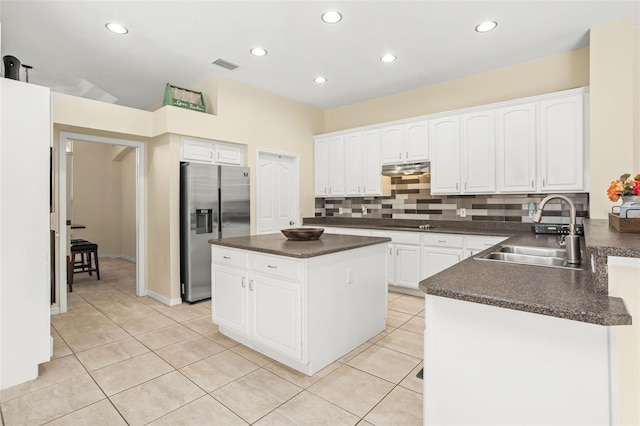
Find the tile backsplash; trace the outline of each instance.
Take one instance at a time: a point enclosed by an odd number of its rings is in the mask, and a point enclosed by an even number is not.
[[[448,220],[471,221],[531,222],[529,209],[534,208],[548,194],[521,194],[511,195],[507,194],[485,195],[454,195],[448,196],[430,195],[430,174],[418,176],[400,176],[391,178],[391,196],[367,197],[315,198],[315,217],[369,218],[376,219]],[[567,203],[552,199],[545,207],[542,223],[569,223],[569,209]],[[589,216],[589,196],[586,192],[574,194],[563,194],[572,200],[576,206],[577,216],[581,218]],[[466,217],[457,216],[457,211],[462,208],[466,210]],[[366,216],[363,212],[364,207],[367,211]]]

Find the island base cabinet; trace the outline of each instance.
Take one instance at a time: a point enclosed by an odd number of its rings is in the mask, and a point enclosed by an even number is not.
[[[231,267],[222,264],[222,257],[213,255],[212,272],[212,319],[218,324],[221,333],[273,359],[310,376],[353,350],[385,329],[387,287],[386,282],[386,243],[303,259],[280,256],[235,249],[225,249],[229,258],[248,256],[249,261],[246,267]]]
[[[424,415],[425,425],[455,424],[460,425],[492,425],[555,424],[570,425],[611,424],[614,416],[609,407],[615,396],[610,394],[609,338],[612,331],[608,327],[430,295],[426,295],[425,314]]]

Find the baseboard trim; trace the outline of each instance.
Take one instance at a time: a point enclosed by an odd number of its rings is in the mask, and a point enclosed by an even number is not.
[[[99,254],[98,258],[100,258],[121,259],[129,261],[133,263],[136,263],[136,259],[133,257],[127,255],[115,254]]]
[[[419,297],[425,297],[425,293],[422,291],[417,289],[413,289],[405,287],[389,284],[388,286],[388,290],[391,291]]]
[[[170,299],[151,290],[147,289],[146,294],[147,292],[147,296],[152,298],[164,304],[169,306],[173,306],[182,304],[182,299],[180,298]]]
[[[56,315],[60,314],[60,307],[58,306],[54,307],[51,307],[50,310],[50,315]]]

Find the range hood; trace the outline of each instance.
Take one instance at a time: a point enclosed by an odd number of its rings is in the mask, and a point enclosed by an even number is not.
[[[382,175],[387,176],[396,176],[417,175],[421,175],[430,172],[430,164],[427,162],[419,162],[415,163],[409,163],[386,165],[382,165]]]

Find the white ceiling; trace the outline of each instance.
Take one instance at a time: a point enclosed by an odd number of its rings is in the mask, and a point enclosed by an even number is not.
[[[640,26],[640,1],[453,1],[152,1],[24,1],[1,0],[0,5],[2,55],[14,55],[24,64],[31,65],[30,82],[49,86],[54,90],[142,109],[161,104],[165,83],[189,88],[218,74],[312,106],[327,109],[588,46],[589,27],[629,16]],[[320,20],[321,12],[338,9],[344,17],[340,23],[329,25]],[[497,20],[498,28],[490,33],[481,34],[474,31],[475,25],[486,20]],[[116,21],[130,29],[125,37],[105,30],[105,23]],[[241,66],[233,72],[210,64],[219,57]],[[398,56],[398,60],[390,64],[381,63],[379,57],[388,51]],[[257,45],[268,50],[266,57],[253,57],[248,51]],[[324,75],[329,81],[323,85],[313,83],[312,78]]]

